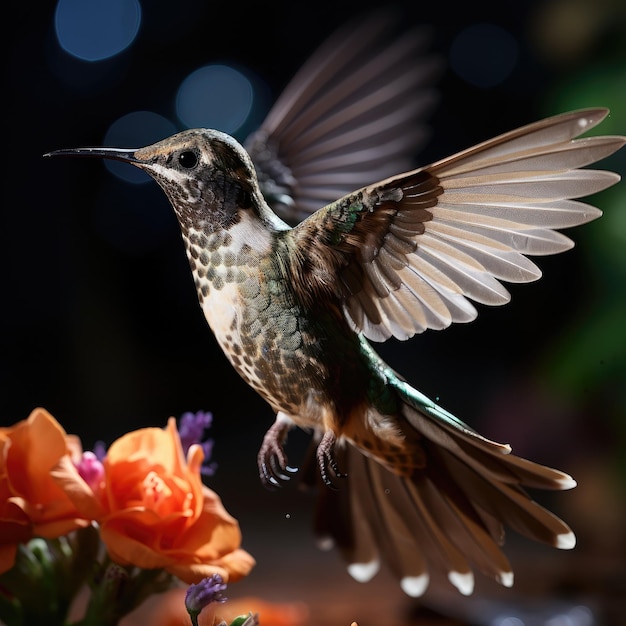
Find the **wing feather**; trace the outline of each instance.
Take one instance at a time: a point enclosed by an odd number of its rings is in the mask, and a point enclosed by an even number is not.
[[[473,221],[482,218],[481,224],[487,224],[499,219],[504,221],[532,227],[539,225],[544,228],[565,228],[578,225],[583,221],[590,221],[600,216],[602,212],[595,207],[575,200],[564,200],[541,203],[542,204],[518,201],[509,203],[501,203],[497,204],[489,201],[479,204],[466,203],[458,204],[447,200],[443,200],[437,204],[440,211],[448,210],[460,212],[462,221]]]
[[[381,341],[393,336],[403,340],[428,328],[441,329],[453,322],[466,322],[475,318],[476,310],[468,299],[484,304],[499,305],[509,301],[510,295],[500,281],[519,283],[537,280],[542,272],[526,255],[556,254],[574,246],[570,239],[554,229],[580,225],[601,215],[600,209],[573,199],[596,193],[616,183],[620,177],[613,172],[580,168],[600,160],[624,146],[626,138],[606,136],[575,138],[600,122],[609,112],[604,109],[591,109],[562,114],[510,132],[421,169],[409,171],[358,190],[321,209],[287,234],[298,246],[302,238],[317,248],[315,258],[329,263],[340,278],[335,288],[349,322],[369,339]],[[314,281],[302,281],[300,290],[317,290]]]
[[[331,36],[300,69],[279,97],[260,128],[246,140],[245,145],[256,167],[262,192],[272,208],[287,222],[295,224],[318,209],[362,186],[412,167],[415,154],[424,143],[428,133],[423,121],[433,106],[436,99],[432,84],[442,65],[437,58],[424,56],[423,50],[430,38],[426,29],[413,29],[398,35],[392,33],[398,21],[392,11],[379,11],[367,18],[355,21]]]

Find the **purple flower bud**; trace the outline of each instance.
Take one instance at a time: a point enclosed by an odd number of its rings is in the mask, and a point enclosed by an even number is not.
[[[197,617],[204,607],[213,602],[223,602],[227,599],[222,595],[227,586],[219,574],[215,574],[204,579],[200,583],[190,585],[186,593],[185,600],[185,605],[193,624],[197,624]]]
[[[187,412],[182,415],[179,421],[179,434],[182,446],[186,455],[191,445],[198,444],[202,447],[205,458],[201,472],[205,476],[209,476],[214,474],[216,467],[216,463],[210,463],[210,458],[213,446],[213,440],[209,439],[203,441],[204,435],[204,431],[210,427],[213,419],[210,412],[199,411],[198,413]]]
[[[99,440],[100,441],[96,441],[93,447],[93,451],[96,456],[100,461],[104,461],[106,454],[106,446],[104,442]]]

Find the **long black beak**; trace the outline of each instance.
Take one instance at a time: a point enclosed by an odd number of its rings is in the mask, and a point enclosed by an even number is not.
[[[87,148],[66,149],[62,149],[49,152],[43,155],[44,157],[55,156],[86,157],[93,157],[110,159],[132,163],[141,163],[141,161],[134,156],[137,149],[99,148],[85,147]]]

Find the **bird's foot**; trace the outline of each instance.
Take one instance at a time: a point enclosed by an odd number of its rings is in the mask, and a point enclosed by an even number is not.
[[[257,457],[260,478],[263,485],[269,489],[274,489],[281,486],[281,483],[291,480],[290,474],[297,472],[297,469],[288,466],[288,459],[283,446],[288,431],[291,426],[278,420],[267,430]]]
[[[330,474],[329,468],[337,479],[345,478],[348,475],[340,471],[334,453],[336,438],[335,434],[331,431],[326,431],[317,448],[316,455],[320,471],[321,477],[326,486],[336,489],[334,481]]]

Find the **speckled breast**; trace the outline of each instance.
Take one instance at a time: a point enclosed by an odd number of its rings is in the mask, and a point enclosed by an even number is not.
[[[324,403],[324,383],[327,374],[318,357],[322,348],[320,341],[311,330],[306,314],[294,300],[268,253],[245,243],[237,246],[236,241],[250,241],[249,237],[239,237],[232,230],[209,236],[190,234],[187,240],[187,250],[203,312],[221,347],[237,371],[274,409],[288,414],[303,427],[315,426],[319,418],[318,412]]]

